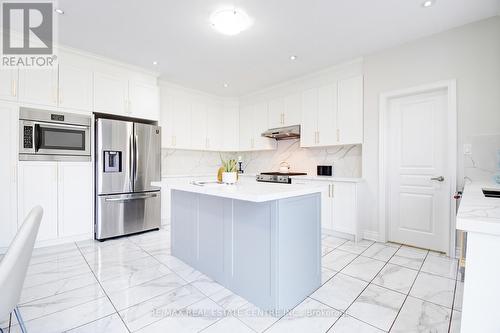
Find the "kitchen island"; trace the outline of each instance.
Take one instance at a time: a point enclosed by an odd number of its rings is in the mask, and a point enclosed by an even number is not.
[[[500,306],[500,285],[497,280],[500,275],[500,267],[498,263],[500,259],[500,198],[493,198],[485,197],[481,189],[485,188],[500,190],[500,186],[491,182],[474,182],[465,186],[457,217],[457,229],[467,231],[467,245],[461,327],[461,332],[500,332],[500,322],[497,317]]]
[[[322,186],[258,183],[254,181],[243,181],[235,185],[229,185],[209,183],[198,185],[188,183],[178,184],[171,187],[171,228],[172,254],[240,296],[262,309],[280,315],[294,307],[321,285],[321,196]]]

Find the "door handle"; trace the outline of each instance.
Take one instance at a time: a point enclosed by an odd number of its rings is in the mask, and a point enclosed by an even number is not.
[[[446,179],[442,176],[438,176],[440,177],[432,177],[431,180],[442,182]]]

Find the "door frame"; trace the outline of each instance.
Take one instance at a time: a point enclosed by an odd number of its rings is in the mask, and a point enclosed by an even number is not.
[[[456,201],[452,199],[456,191],[457,175],[457,120],[456,79],[451,79],[394,91],[385,92],[380,94],[379,105],[379,208],[379,241],[386,242],[388,238],[387,203],[388,203],[387,196],[389,192],[387,187],[388,171],[387,173],[388,161],[387,143],[388,131],[388,123],[389,102],[391,99],[445,89],[447,93],[447,127],[448,131],[446,141],[448,147],[453,147],[453,149],[449,149],[447,158],[449,163],[450,173],[449,197],[451,201],[449,214],[450,218],[449,242],[448,246],[447,255],[455,257]]]

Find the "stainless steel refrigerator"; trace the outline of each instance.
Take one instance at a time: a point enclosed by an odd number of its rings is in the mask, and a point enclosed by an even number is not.
[[[99,240],[160,228],[161,197],[159,188],[151,185],[152,182],[161,180],[161,127],[154,125],[120,120],[97,118],[95,129],[95,140],[96,144],[95,155],[96,204],[95,217],[95,238]]]

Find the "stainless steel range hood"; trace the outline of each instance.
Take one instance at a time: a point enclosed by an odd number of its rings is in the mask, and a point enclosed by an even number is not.
[[[277,128],[270,129],[261,134],[261,136],[271,138],[278,140],[296,139],[300,138],[300,125],[294,125],[292,126]]]

